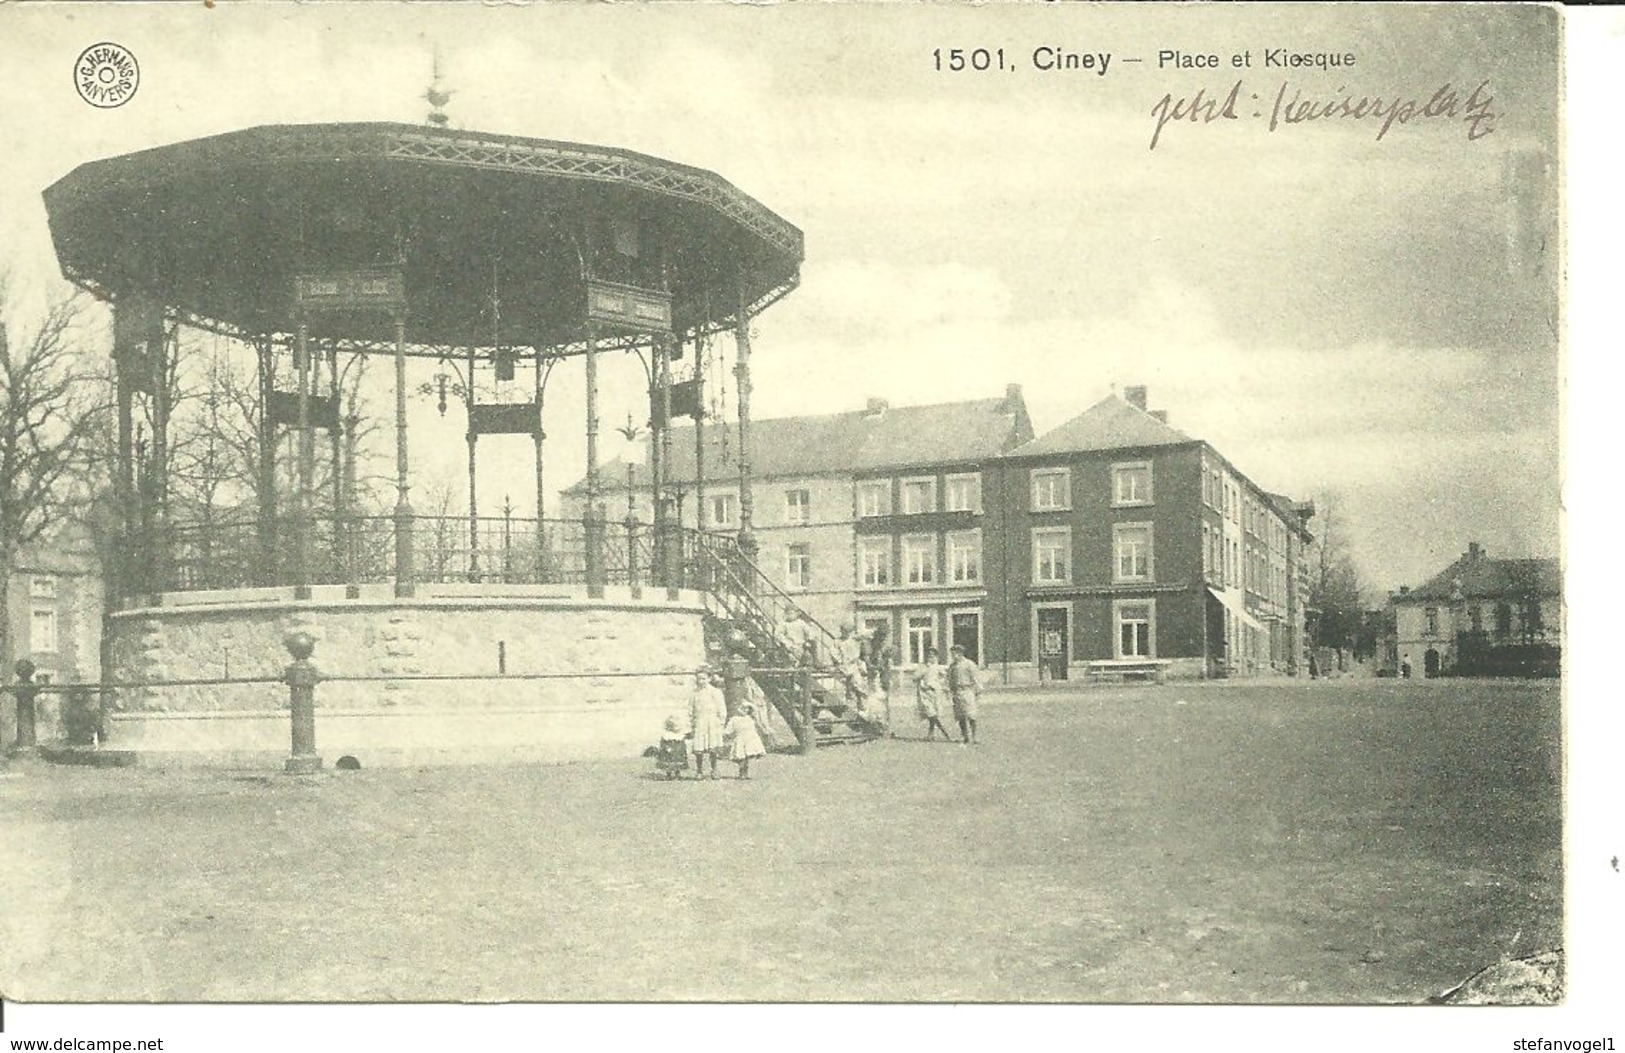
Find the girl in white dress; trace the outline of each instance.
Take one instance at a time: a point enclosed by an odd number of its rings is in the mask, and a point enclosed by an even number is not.
[[[765,748],[756,725],[754,706],[748,701],[741,703],[740,710],[727,720],[724,735],[728,745],[728,756],[738,765],[738,778],[748,779],[749,764],[752,759],[765,756]]]
[[[698,671],[690,708],[691,750],[694,756],[698,777],[704,777],[706,757],[710,757],[710,777],[718,778],[716,768],[718,755],[725,747],[726,702],[720,686],[714,682],[709,668],[703,667]]]

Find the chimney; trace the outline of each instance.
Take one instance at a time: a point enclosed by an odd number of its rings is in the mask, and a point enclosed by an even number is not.
[[[1023,402],[1022,384],[1017,383],[1007,384],[1005,400],[1005,411],[1014,412]]]
[[[1477,561],[1483,554],[1480,544],[1477,540],[1469,543],[1467,555],[1469,561]]]
[[[1168,424],[1168,411],[1164,410],[1158,410],[1154,411],[1149,411],[1149,415],[1158,421],[1164,424]]]
[[[1146,386],[1142,385],[1125,386],[1122,397],[1131,405],[1142,411],[1146,411],[1148,391]]]
[[[889,407],[889,403],[886,399],[871,397],[868,401],[865,415],[871,417],[878,417],[883,415]]]

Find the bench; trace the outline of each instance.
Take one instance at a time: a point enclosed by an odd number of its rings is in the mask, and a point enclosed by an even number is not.
[[[1085,663],[1088,676],[1091,681],[1116,680],[1122,682],[1132,679],[1162,682],[1164,672],[1171,664],[1171,660],[1142,658],[1093,660]]]

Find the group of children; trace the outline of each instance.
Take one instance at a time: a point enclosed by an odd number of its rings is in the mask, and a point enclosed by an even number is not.
[[[951,735],[941,721],[943,700],[949,700],[960,731],[962,744],[975,744],[977,729],[977,697],[981,689],[976,664],[970,661],[960,645],[951,648],[951,663],[945,667],[938,662],[935,648],[927,648],[925,660],[915,672],[918,717],[927,722],[927,741],[932,740],[939,729],[945,741],[951,741]]]
[[[708,757],[710,779],[718,779],[717,764],[719,757],[725,756],[736,763],[738,779],[748,779],[751,760],[765,756],[766,748],[757,721],[756,707],[749,699],[741,701],[736,712],[729,716],[720,675],[709,666],[702,666],[696,675],[687,724],[675,715],[667,718],[656,756],[657,769],[666,773],[668,779],[675,779],[687,772],[692,754],[696,778],[705,778]]]
[[[737,766],[737,778],[748,779],[750,762],[767,754],[757,708],[747,697],[730,716],[719,673],[707,664],[698,670],[686,722],[676,715],[667,718],[656,752],[656,767],[672,780],[686,774],[692,756],[696,778],[718,778],[717,766],[719,758],[731,759]],[[977,742],[977,697],[981,689],[976,664],[968,659],[962,646],[953,646],[949,665],[940,664],[936,648],[928,648],[924,661],[915,672],[918,717],[926,721],[928,742],[940,731],[945,742],[953,739],[942,720],[944,702],[950,703],[964,745]]]

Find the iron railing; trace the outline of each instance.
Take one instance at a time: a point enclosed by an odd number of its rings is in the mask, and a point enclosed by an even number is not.
[[[644,523],[529,518],[510,515],[487,517],[413,515],[409,535],[413,583],[486,582],[540,584],[690,585],[699,576],[682,563],[696,551],[691,529],[669,529],[666,560],[657,559],[654,528]],[[257,522],[229,521],[171,526],[163,553],[140,553],[124,593],[132,594],[297,585],[359,585],[395,582],[397,522],[391,516],[336,516],[325,514],[309,517],[305,572],[301,573],[296,533],[292,523],[284,520],[269,530]]]

